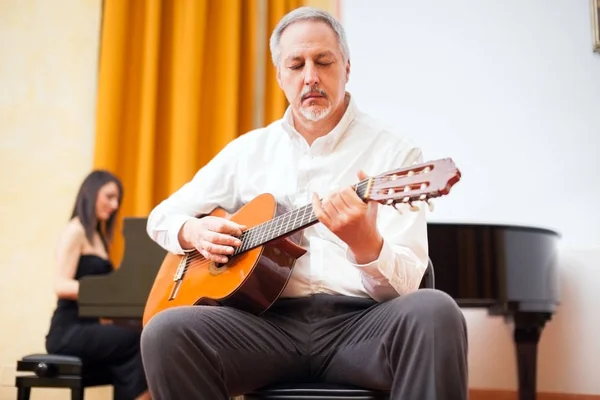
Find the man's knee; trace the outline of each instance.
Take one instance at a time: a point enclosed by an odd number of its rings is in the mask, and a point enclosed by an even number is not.
[[[407,315],[411,318],[427,324],[440,325],[445,327],[451,325],[464,327],[465,323],[464,315],[458,306],[455,300],[446,293],[435,289],[419,289],[403,298],[401,297],[397,299],[398,308],[398,312],[403,315]]]
[[[149,348],[155,347],[157,345],[163,340],[160,339],[169,334],[165,331],[172,325],[168,322],[171,320],[168,309],[153,316],[143,328],[140,343],[143,351]]]
[[[186,321],[190,319],[188,307],[178,307],[165,310],[153,316],[142,331],[141,340],[141,344],[142,352],[157,351],[175,343],[180,340],[185,329]]]
[[[434,289],[421,289],[411,294],[417,299],[417,303],[421,305],[422,312],[434,312],[432,313],[448,312],[452,314],[462,314],[460,309],[454,299],[446,293],[442,291]]]

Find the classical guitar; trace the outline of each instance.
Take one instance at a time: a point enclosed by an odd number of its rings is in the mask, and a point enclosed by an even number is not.
[[[226,264],[216,264],[206,259],[196,250],[182,255],[167,253],[156,277],[145,306],[143,321],[143,326],[157,313],[170,307],[197,305],[229,306],[238,308],[254,314],[259,314],[269,308],[282,292],[291,275],[296,260],[307,251],[299,246],[302,230],[318,222],[310,204],[288,211],[281,209],[272,195],[267,193],[257,196],[231,216],[218,207],[210,215],[229,218],[248,227],[240,237],[242,245],[237,248]],[[359,197],[365,201],[373,201],[396,207],[400,212],[403,205],[411,211],[418,209],[414,202],[425,202],[431,205],[430,199],[448,194],[452,186],[459,181],[461,175],[451,159],[445,158],[391,171],[364,180],[353,186]]]

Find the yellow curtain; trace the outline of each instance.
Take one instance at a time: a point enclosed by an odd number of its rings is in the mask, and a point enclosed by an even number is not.
[[[309,3],[322,8],[334,9],[336,2],[329,0],[179,0],[152,0],[138,1],[104,0],[103,11],[96,121],[96,137],[93,168],[104,168],[116,173],[122,180],[126,191],[120,217],[146,216],[155,205],[182,185],[231,140],[255,127],[256,120],[263,125],[281,117],[287,105],[285,98],[277,84],[268,49],[269,35],[279,19],[293,8]],[[119,224],[111,257],[117,266],[122,255],[123,244]],[[257,78],[257,74],[264,76],[264,104],[256,104]],[[264,110],[263,118],[256,119],[257,109]],[[268,62],[258,63],[260,57],[266,58]],[[266,27],[259,25],[259,21],[266,21]],[[265,70],[257,70],[261,64]]]

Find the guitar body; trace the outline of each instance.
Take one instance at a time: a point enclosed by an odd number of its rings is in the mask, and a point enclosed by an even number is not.
[[[146,303],[142,322],[144,327],[152,317],[161,311],[172,307],[197,305],[230,306],[258,315],[268,309],[279,296],[285,287],[291,275],[295,261],[307,251],[298,245],[302,233],[296,233],[285,238],[262,245],[231,257],[228,263],[221,266],[207,260],[196,251],[182,255],[170,253],[167,254],[158,272]],[[271,194],[263,194],[256,197],[234,214],[229,216],[225,211],[219,208],[214,210],[210,215],[227,218],[250,228],[268,221],[285,212],[277,203]]]

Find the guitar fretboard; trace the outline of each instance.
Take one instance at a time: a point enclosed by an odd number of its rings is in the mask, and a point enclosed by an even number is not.
[[[318,222],[318,220],[313,211],[312,204],[307,204],[283,214],[263,223],[244,231],[241,237],[242,245],[236,249],[233,255],[236,255],[279,238],[284,237],[296,231],[307,227]],[[363,180],[353,187],[361,199],[365,200],[365,197],[368,185],[368,180]]]

